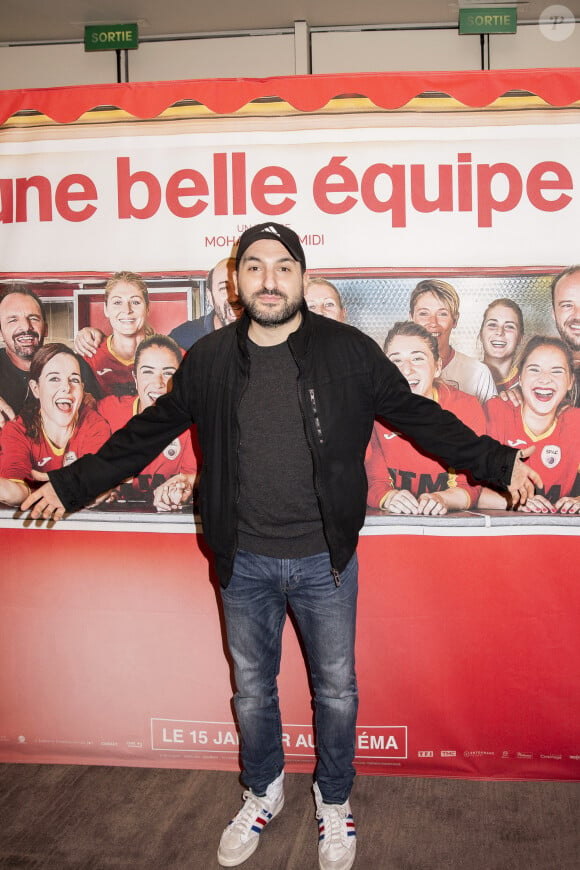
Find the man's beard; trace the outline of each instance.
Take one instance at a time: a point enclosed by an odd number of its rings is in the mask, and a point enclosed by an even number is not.
[[[247,313],[251,319],[259,325],[265,327],[270,327],[283,325],[291,321],[302,306],[302,297],[292,301],[288,300],[284,295],[275,291],[268,291],[268,295],[276,295],[285,301],[282,309],[272,310],[265,310],[258,308],[258,303],[261,293],[256,294],[249,300],[244,299],[240,292],[240,298]]]
[[[34,355],[41,345],[41,337],[35,330],[30,330],[23,333],[19,333],[18,336],[13,336],[12,341],[15,355],[21,359],[26,361],[31,360]],[[25,346],[21,346],[17,339],[23,336],[31,337],[36,339],[36,343],[32,344],[26,344]]]
[[[556,324],[559,333],[562,339],[569,348],[575,353],[580,351],[580,334],[569,331],[568,322],[567,320],[563,325]],[[572,323],[577,323],[576,318],[572,318]]]
[[[217,307],[213,309],[222,327],[227,325],[233,321],[236,317],[231,317],[228,315],[233,314],[233,310],[229,304],[230,303],[226,303],[221,307]]]

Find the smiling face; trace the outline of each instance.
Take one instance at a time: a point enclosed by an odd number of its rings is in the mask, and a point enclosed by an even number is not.
[[[553,306],[556,325],[561,337],[574,353],[580,352],[580,272],[575,272],[560,279],[554,289]]]
[[[480,335],[484,351],[485,359],[500,361],[513,358],[522,337],[517,316],[512,308],[503,304],[498,304],[489,308],[486,314],[481,328]]]
[[[33,395],[39,400],[41,416],[44,425],[51,424],[57,427],[67,427],[75,423],[84,394],[84,389],[78,360],[69,353],[58,353],[45,364],[37,381],[31,379],[29,383]]]
[[[299,313],[304,295],[304,276],[299,262],[294,260],[285,246],[276,240],[260,239],[250,245],[244,253],[239,263],[236,275],[237,292],[244,307],[251,319],[261,326],[266,327],[280,326],[288,323]]]
[[[32,296],[16,292],[7,295],[0,304],[0,328],[6,347],[7,354],[15,366],[26,371],[36,351],[42,344],[46,331],[46,327],[39,304]]]
[[[134,336],[144,331],[148,312],[148,307],[141,289],[135,285],[125,280],[118,280],[111,289],[106,297],[104,305],[105,314],[110,322],[113,332],[125,336]]]
[[[386,349],[386,356],[396,365],[408,382],[412,392],[429,398],[433,397],[433,381],[441,373],[441,362],[435,359],[433,353],[426,340],[418,336],[402,335],[395,335],[389,343]]]
[[[456,321],[447,305],[432,291],[427,291],[416,298],[414,307],[411,313],[411,319],[416,323],[422,326],[437,339],[440,353],[443,357],[448,350],[450,345],[450,336],[452,329],[456,326]]]
[[[572,386],[573,378],[566,355],[560,348],[548,345],[540,345],[531,352],[525,360],[520,372],[520,384],[525,406],[531,409],[534,413],[553,417]]]
[[[169,390],[172,378],[179,365],[180,361],[170,349],[164,346],[152,345],[140,353],[135,374],[136,386],[140,404],[140,410],[153,405],[159,397],[166,394]]]

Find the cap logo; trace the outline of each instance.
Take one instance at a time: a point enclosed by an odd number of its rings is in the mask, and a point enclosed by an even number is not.
[[[274,226],[268,226],[264,227],[263,232],[266,232],[278,236],[276,237],[280,237],[280,234]]]

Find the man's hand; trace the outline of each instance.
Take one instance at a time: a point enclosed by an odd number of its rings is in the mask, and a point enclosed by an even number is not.
[[[15,414],[11,406],[0,396],[0,430],[4,427],[5,423],[15,418]]]
[[[43,519],[56,521],[62,518],[66,511],[64,506],[57,495],[51,483],[47,482],[38,489],[30,493],[22,503],[20,509],[24,512],[30,510],[30,517],[33,519]],[[35,479],[48,481],[48,474],[34,471],[32,473]]]
[[[526,501],[534,495],[536,488],[543,489],[543,482],[539,474],[533,469],[528,466],[525,461],[535,450],[535,446],[533,445],[523,450],[519,450],[514,465],[510,482],[508,489],[511,496],[511,506],[515,508],[519,505],[525,505]]]
[[[104,338],[104,334],[98,328],[92,327],[83,327],[77,334],[74,340],[74,350],[78,353],[85,357],[93,357]]]
[[[196,478],[196,474],[188,474],[181,472],[166,481],[155,489],[153,503],[157,511],[162,512],[178,510],[191,499]]]

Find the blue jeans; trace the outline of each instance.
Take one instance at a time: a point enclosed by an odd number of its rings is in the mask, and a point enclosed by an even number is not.
[[[356,607],[358,584],[358,564],[356,553],[340,576],[340,585],[335,585],[328,553],[297,559],[280,559],[238,551],[230,584],[222,593],[229,648],[233,657],[236,692],[234,699],[240,730],[243,782],[258,795],[264,794],[268,785],[279,775],[284,766],[282,731],[277,685],[280,664],[282,632],[288,605],[296,620],[306,653],[314,694],[317,763],[315,776],[325,803],[343,803],[349,796],[354,776],[355,730],[358,700],[354,658]]]

